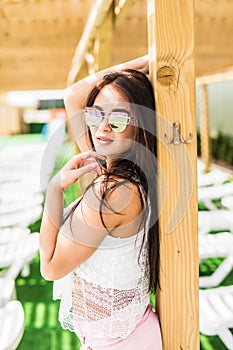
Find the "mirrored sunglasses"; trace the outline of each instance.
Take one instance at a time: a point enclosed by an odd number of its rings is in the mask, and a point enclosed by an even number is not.
[[[87,107],[82,111],[85,118],[86,125],[91,128],[94,128],[100,126],[103,121],[107,118],[107,122],[110,126],[113,131],[116,132],[123,132],[129,124],[130,120],[129,112],[119,110],[108,112],[103,111],[96,108],[91,107]]]

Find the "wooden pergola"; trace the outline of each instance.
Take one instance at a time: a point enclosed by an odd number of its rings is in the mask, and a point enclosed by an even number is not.
[[[197,76],[200,84],[207,84],[203,77],[216,75],[228,70],[233,64],[233,40],[232,36],[233,18],[233,2],[228,0],[121,0],[76,0],[50,0],[6,0],[1,2],[0,9],[1,30],[0,35],[0,94],[13,90],[50,89],[61,89],[86,75],[99,69],[149,53],[150,63],[150,73],[156,94],[157,109],[160,116],[158,123],[158,159],[165,182],[167,195],[161,211],[160,220],[161,244],[161,289],[157,294],[157,309],[160,317],[163,339],[163,349],[168,350],[197,350],[199,345],[198,287],[197,210],[197,177],[195,89]],[[173,127],[180,127],[181,136],[185,139],[192,133],[191,143],[166,144],[165,134],[172,139]],[[205,125],[206,134],[209,126]]]
[[[1,0],[0,5],[0,93],[16,90],[51,89],[63,89],[66,84],[72,63],[76,48],[81,39],[84,43],[83,35],[85,30],[88,50],[93,54],[98,49],[97,36],[101,34],[102,21],[109,8],[112,12],[112,24],[101,40],[101,48],[108,45],[110,46],[106,64],[113,64],[125,61],[147,53],[148,49],[147,40],[147,0],[125,0],[105,1],[105,5],[100,5],[103,1],[91,0]],[[195,46],[196,56],[196,76],[200,77],[207,74],[220,73],[228,67],[232,66],[233,48],[232,28],[233,20],[233,4],[231,0],[195,0],[196,5],[194,15],[196,30]],[[93,21],[93,8],[95,4],[99,4],[96,16],[97,20]],[[168,21],[175,8],[172,5],[170,11],[165,16]],[[86,27],[87,21],[92,16],[92,29],[90,22],[89,33]],[[83,65],[76,74],[82,75]],[[177,23],[178,19],[175,13]]]

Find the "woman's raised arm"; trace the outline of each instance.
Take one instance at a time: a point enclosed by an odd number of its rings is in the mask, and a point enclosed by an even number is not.
[[[110,67],[88,76],[78,81],[64,90],[63,95],[66,111],[68,117],[74,140],[78,143],[81,152],[87,151],[91,145],[88,145],[85,135],[86,130],[85,125],[81,117],[81,113],[82,109],[86,106],[87,97],[90,91],[95,85],[98,81],[102,79],[105,74],[116,71],[121,71],[127,69],[134,69],[142,72],[148,74],[149,70],[148,59],[148,54],[139,58],[134,59],[127,62]]]
[[[146,55],[141,57],[128,61],[124,63],[113,66],[100,71],[81,80],[68,87],[64,91],[64,101],[68,117],[71,117],[82,110],[85,106],[86,99],[89,92],[96,83],[98,81],[106,74],[110,72],[119,71],[126,69],[134,69],[142,72],[148,74],[149,69],[148,62],[148,55]]]

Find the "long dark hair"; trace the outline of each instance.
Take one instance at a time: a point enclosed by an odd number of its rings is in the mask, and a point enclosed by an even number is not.
[[[104,86],[110,84],[123,95],[133,108],[133,113],[136,118],[136,125],[134,139],[135,143],[128,153],[123,155],[111,162],[110,166],[107,168],[105,164],[101,164],[103,173],[105,174],[105,183],[100,204],[100,214],[103,225],[102,207],[108,194],[114,187],[120,185],[117,179],[121,179],[120,183],[124,183],[124,180],[129,181],[137,186],[140,196],[143,211],[149,219],[148,225],[149,233],[147,240],[144,234],[143,244],[146,244],[148,266],[149,288],[155,292],[159,282],[159,242],[157,198],[157,166],[156,162],[157,150],[156,133],[155,102],[153,89],[151,84],[146,75],[138,71],[129,69],[119,72],[112,72],[105,75],[90,92],[87,98],[86,105],[88,107],[93,106],[97,96]],[[89,130],[89,140],[94,148]]]

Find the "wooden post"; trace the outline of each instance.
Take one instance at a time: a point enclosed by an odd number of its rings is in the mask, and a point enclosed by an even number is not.
[[[97,0],[95,6],[94,4],[90,14],[81,39],[76,49],[74,56],[72,60],[72,65],[68,77],[67,85],[71,84],[79,79],[80,79],[78,75],[85,59],[86,54],[91,45],[91,41],[93,40],[95,33],[96,29],[102,25],[103,20],[108,12],[112,4],[112,0]]]
[[[160,280],[161,289],[158,289],[156,300],[157,309],[161,324],[163,343],[163,350],[199,350],[198,282],[198,270],[199,265],[197,235],[198,237],[197,218],[197,175],[196,171],[197,161],[196,128],[195,97],[194,46],[194,20],[195,16],[194,7],[194,0],[148,0],[148,30],[150,69],[151,79],[154,85],[157,109],[158,163],[160,167],[159,190],[160,216],[159,215],[161,261]],[[190,131],[193,136],[189,144],[175,142],[167,145],[165,134],[167,135],[167,142],[173,139],[173,125],[176,121],[180,123],[181,131],[181,137],[188,140]],[[165,186],[161,185],[163,179]]]
[[[108,67],[111,65],[112,55],[111,57],[112,49],[112,39],[114,28],[114,15],[113,8],[112,6],[104,19],[102,24],[99,28],[96,35],[93,49],[93,53],[95,58],[95,71],[98,71]]]
[[[200,130],[201,150],[201,157],[204,162],[205,166],[204,172],[209,172],[210,168],[210,150],[209,133],[208,102],[208,97],[207,86],[208,85],[204,84],[200,86],[200,90],[201,94],[200,99]]]

